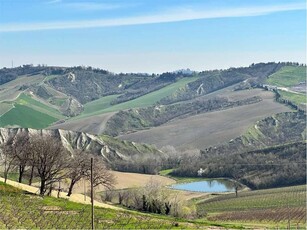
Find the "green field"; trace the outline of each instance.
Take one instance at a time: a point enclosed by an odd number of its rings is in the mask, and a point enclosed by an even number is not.
[[[306,67],[302,66],[285,66],[275,73],[268,77],[270,78],[267,79],[267,83],[273,85],[285,87],[291,87],[297,85],[301,82],[305,82],[306,80]]]
[[[46,114],[33,109],[27,106],[18,104],[15,104],[13,109],[1,116],[0,123],[0,127],[11,126],[16,126],[31,128],[35,128],[39,129],[47,127],[50,124],[58,120],[54,117],[50,116]]]
[[[109,104],[119,96],[120,95],[109,95],[111,96],[106,96],[88,103],[87,102],[84,106],[84,110],[80,116],[80,117],[84,115],[91,114],[105,109],[111,106],[111,104]]]
[[[0,103],[0,116],[1,116],[7,112],[14,107],[12,105],[11,103],[1,102]]]
[[[62,198],[59,199],[51,197],[40,197],[35,195],[27,194],[18,189],[0,182],[0,229],[91,229],[91,206],[72,202]],[[210,225],[210,223],[203,221],[196,222],[179,219],[161,215],[149,214],[145,214],[133,211],[124,211],[95,207],[94,210],[95,213],[94,222],[96,229],[186,229],[188,228],[195,229],[200,227],[203,228]],[[224,225],[223,227],[239,228],[233,225]],[[213,224],[216,226],[223,226],[220,224]]]
[[[105,113],[128,109],[133,108],[150,106],[154,104],[163,98],[167,96],[169,96],[173,93],[178,89],[185,86],[187,84],[196,80],[198,78],[196,77],[192,77],[190,78],[184,78],[172,84],[162,88],[162,89],[152,92],[140,97],[133,100],[111,106],[112,105],[108,106],[109,101],[111,101],[111,96],[108,97],[107,100],[103,106],[107,106],[103,109],[100,109],[95,111],[95,105],[97,102],[97,107],[101,105],[103,103],[103,99],[98,99],[97,101],[99,102],[94,101],[89,103],[87,110],[89,112],[81,114],[80,116],[76,117],[76,119],[100,114]]]
[[[2,109],[2,105],[6,105],[3,107],[4,113],[2,113],[0,123],[0,127],[11,126],[17,126],[29,128],[44,128],[51,124],[59,119],[64,118],[64,116],[60,114],[57,110],[34,99],[30,96],[25,94],[26,93],[21,93],[17,99],[13,102],[1,102],[1,111]],[[11,107],[11,109],[8,108]]]
[[[23,93],[20,95],[15,102],[21,105],[24,105],[36,110],[40,112],[48,114],[56,118],[64,118],[64,116],[60,114],[60,112],[54,108],[51,107],[38,101],[34,99],[30,96]]]
[[[304,104],[306,104],[306,96],[305,94],[295,93],[294,93],[280,90],[277,92],[279,92],[283,99],[288,100],[292,102],[297,105]]]

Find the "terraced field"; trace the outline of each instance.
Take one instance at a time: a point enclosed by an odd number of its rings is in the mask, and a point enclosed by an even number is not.
[[[198,209],[204,212],[208,213],[208,219],[228,222],[264,222],[276,225],[281,225],[290,223],[293,227],[301,226],[302,227],[306,225],[306,185],[299,186],[295,186],[282,188],[272,189],[253,191],[241,192],[237,198],[234,194],[222,195],[214,198],[198,202]]]

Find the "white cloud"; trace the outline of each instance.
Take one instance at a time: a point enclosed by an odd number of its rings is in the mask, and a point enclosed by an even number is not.
[[[67,7],[72,9],[88,11],[99,10],[110,10],[114,9],[121,8],[124,6],[120,4],[109,4],[105,3],[87,2],[72,2],[70,3],[66,3],[62,4],[62,6]]]
[[[231,8],[215,10],[185,9],[176,10],[172,9],[167,12],[163,12],[146,16],[139,16],[124,18],[106,19],[90,20],[70,21],[50,22],[32,23],[0,24],[0,32],[8,32],[31,31],[49,30],[72,29],[92,28],[107,27],[121,26],[134,25],[149,24],[173,22],[185,21],[203,19],[221,18],[238,17],[247,17],[271,14],[278,12],[300,10],[306,10],[306,4],[285,4],[283,5],[246,7],[244,8]]]
[[[45,3],[49,4],[54,4],[62,2],[62,0],[51,0]]]

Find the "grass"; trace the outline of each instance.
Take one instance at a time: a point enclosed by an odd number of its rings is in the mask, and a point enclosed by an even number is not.
[[[284,91],[279,90],[280,95],[281,93],[282,98],[290,101],[297,105],[304,104],[306,104],[306,96],[305,94],[295,93]]]
[[[54,117],[59,118],[59,119],[64,117],[65,116],[61,115],[59,111],[53,108],[38,101],[34,99],[30,96],[25,94],[26,93],[22,93],[17,99],[15,102],[21,105],[24,105],[44,113],[51,115]]]
[[[0,116],[1,116],[7,112],[14,107],[12,105],[11,103],[1,102],[0,103]]]
[[[0,213],[0,229],[59,229],[91,229],[91,206],[68,201],[68,199],[48,197],[40,197],[36,195],[25,194],[20,190],[0,182],[0,202],[1,206]],[[207,226],[212,224],[205,221],[194,222],[181,219],[176,219],[171,217],[152,214],[145,214],[134,211],[123,211],[94,207],[95,217],[94,221],[96,229],[180,229],[195,228],[198,226]],[[238,228],[236,225],[217,224],[220,226]]]
[[[96,101],[90,102],[92,104],[89,104],[87,111],[93,111],[89,113],[80,114],[82,115],[75,118],[80,118],[97,115],[99,114],[118,111],[132,108],[136,108],[150,106],[154,104],[163,98],[172,95],[176,90],[197,79],[197,77],[192,77],[190,78],[184,78],[172,84],[155,91],[142,96],[133,100],[118,104],[108,107],[107,106],[108,101],[103,105],[107,107],[105,109],[100,109],[97,111],[95,111],[95,105]],[[97,105],[101,105],[99,104],[102,103],[103,99],[98,99]],[[110,100],[112,98],[107,98],[107,100]]]
[[[50,116],[46,114],[33,109],[25,105],[15,104],[13,109],[1,116],[0,123],[0,127],[11,126],[17,126],[31,128],[41,129],[46,127],[52,123],[58,120],[54,117]]]
[[[297,85],[301,82],[305,82],[306,80],[306,67],[302,66],[285,66],[275,73],[268,77],[270,78],[267,79],[267,83],[273,85],[284,87],[291,87]]]
[[[38,129],[45,128],[51,124],[59,119],[64,118],[64,116],[60,114],[57,110],[34,99],[30,96],[22,92],[17,99],[13,103],[8,103],[6,107],[10,106],[13,108],[9,110],[2,114],[0,122],[0,127],[11,126],[17,126],[29,128],[36,128]],[[0,103],[3,104],[5,103]]]
[[[109,96],[103,97],[99,99],[93,101],[85,104],[84,106],[84,110],[80,116],[80,117],[84,115],[91,114],[105,109],[110,107],[111,105],[110,103],[120,95],[111,95]]]

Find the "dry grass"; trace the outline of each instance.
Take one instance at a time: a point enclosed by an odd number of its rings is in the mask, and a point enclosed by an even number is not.
[[[142,187],[152,180],[157,181],[163,185],[168,185],[176,183],[176,181],[172,179],[165,177],[157,175],[150,175],[135,173],[127,173],[114,171],[111,173],[115,176],[116,180],[115,189],[124,189],[129,188]],[[73,193],[84,193],[84,181],[80,181],[80,182],[76,184],[74,188]],[[106,189],[102,186],[98,186],[95,190],[95,192],[103,191]],[[87,191],[89,191],[89,183],[85,181],[85,186]],[[64,188],[66,188],[69,186],[64,184]]]

